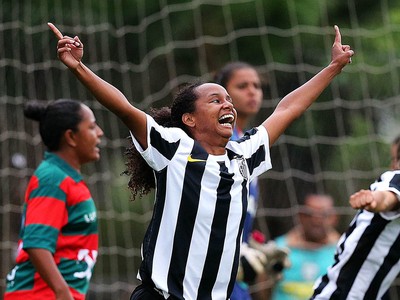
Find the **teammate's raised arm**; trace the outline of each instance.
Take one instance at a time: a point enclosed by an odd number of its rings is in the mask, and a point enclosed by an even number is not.
[[[330,83],[336,75],[338,75],[347,64],[351,62],[351,58],[354,54],[354,51],[350,49],[350,46],[341,44],[341,36],[339,28],[335,24],[335,38],[331,52],[331,61],[329,65],[304,84],[284,97],[279,103],[273,113],[265,120],[263,124],[266,128],[269,134],[270,140],[270,146],[274,143],[289,125],[297,118],[302,115],[307,108],[311,105]]]
[[[399,209],[399,201],[394,193],[390,191],[379,191],[363,190],[363,189],[351,195],[349,201],[350,205],[355,209],[365,209],[371,212],[383,212],[395,210]]]
[[[94,96],[99,102],[119,117],[129,129],[139,142],[143,148],[147,148],[146,133],[146,118],[145,113],[133,106],[119,90],[107,82],[102,79],[94,73],[82,62],[83,52],[83,44],[77,36],[73,38],[68,36],[64,36],[56,26],[49,22],[48,25],[58,39],[57,50],[58,57],[72,72]]]

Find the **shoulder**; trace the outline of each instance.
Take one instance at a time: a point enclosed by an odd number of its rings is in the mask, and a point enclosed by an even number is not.
[[[375,182],[371,184],[370,189],[373,190],[385,190],[394,189],[398,191],[400,190],[400,170],[397,170],[393,171],[389,171],[385,172],[379,176],[379,177]]]
[[[66,200],[66,194],[65,189],[63,186],[69,177],[63,170],[56,165],[52,164],[47,161],[43,161],[35,171],[33,175],[30,180],[29,184],[26,191],[26,195],[27,199],[30,199],[38,197],[48,197],[52,199]]]
[[[390,181],[394,179],[399,178],[400,174],[400,170],[390,170],[392,171],[387,171],[381,174],[376,181]]]
[[[157,123],[150,115],[146,115],[147,119],[147,127],[148,125],[149,134],[151,139],[159,138],[163,138],[169,140],[176,140],[184,138],[189,138],[189,137],[181,128],[175,127],[165,127]]]
[[[228,143],[232,148],[236,148],[247,147],[250,145],[264,145],[269,148],[269,143],[268,134],[266,130],[263,126],[259,126],[248,130],[243,134],[243,136],[237,139],[231,139]]]
[[[35,175],[41,185],[48,185],[59,186],[65,179],[65,178],[69,176],[58,166],[57,165],[45,160],[41,162],[41,163],[35,171],[34,175]]]
[[[268,136],[267,130],[266,130],[264,126],[257,126],[259,127],[254,127],[246,131],[245,132],[241,138],[240,137],[239,141],[243,141],[251,139],[258,135],[263,136]]]

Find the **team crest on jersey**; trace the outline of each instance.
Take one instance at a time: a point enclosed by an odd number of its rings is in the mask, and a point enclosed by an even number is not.
[[[239,170],[240,173],[245,180],[248,180],[248,174],[246,164],[246,162],[243,156],[239,155],[234,157],[238,162]]]

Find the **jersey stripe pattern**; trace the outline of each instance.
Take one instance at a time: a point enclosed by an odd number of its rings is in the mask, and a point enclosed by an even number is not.
[[[382,213],[374,213],[364,210],[360,210],[353,219],[348,229],[339,240],[335,256],[335,262],[328,270],[326,274],[316,282],[313,299],[382,299],[389,287],[400,271],[400,210]],[[396,194],[400,202],[400,171],[388,171],[383,174],[370,186],[370,190],[390,191]]]
[[[247,209],[245,221],[243,231],[243,242],[247,243],[250,237],[253,230],[253,226],[254,220],[256,213],[258,204],[259,192],[258,181],[256,177],[250,182],[249,189],[249,193]],[[239,140],[243,136],[243,132],[236,127],[235,127],[232,135],[231,140]]]
[[[153,168],[156,180],[156,199],[152,219],[145,235],[142,247],[142,261],[138,277],[145,284],[155,287],[164,292],[164,298],[177,299],[228,299],[235,281],[238,264],[240,242],[247,205],[249,182],[257,176],[271,168],[268,134],[263,126],[250,130],[240,141],[229,141],[225,155],[210,155],[195,141],[179,128],[165,128],[157,124],[151,117],[147,116],[148,147],[144,151],[132,135],[133,142],[148,164]]]
[[[87,292],[94,265],[96,261],[98,250],[98,234],[96,208],[90,192],[80,174],[63,160],[53,153],[46,152],[44,160],[35,171],[28,185],[26,193],[16,261],[16,266],[7,276],[7,286],[5,296],[5,300],[22,299],[55,299],[54,293],[35,270],[25,249],[32,248],[40,248],[48,250],[52,253],[59,270],[69,286],[74,299],[84,299]]]

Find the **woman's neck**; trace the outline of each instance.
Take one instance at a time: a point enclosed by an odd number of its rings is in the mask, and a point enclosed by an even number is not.
[[[65,161],[73,168],[80,173],[81,165],[78,159],[78,158],[73,155],[72,155],[67,151],[55,151],[54,153]]]

